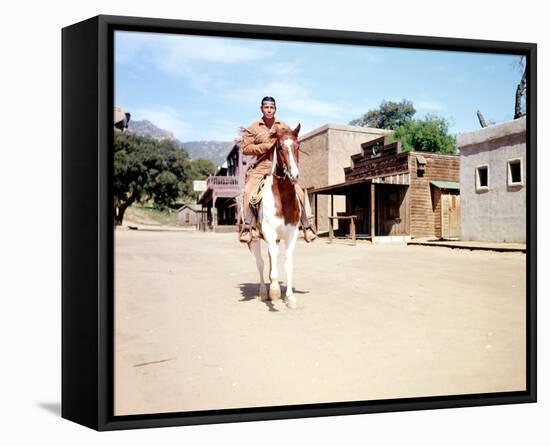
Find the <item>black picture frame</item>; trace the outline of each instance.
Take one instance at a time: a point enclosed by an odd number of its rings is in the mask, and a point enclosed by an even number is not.
[[[536,323],[537,211],[536,207],[537,119],[537,45],[533,43],[464,39],[241,24],[100,15],[62,29],[62,344],[62,417],[97,430],[108,430],[339,415],[535,402],[537,393]],[[527,391],[449,396],[252,408],[246,408],[158,414],[122,416],[113,416],[113,237],[111,180],[112,162],[110,154],[113,116],[113,38],[115,30],[122,30],[199,35],[377,46],[526,55],[526,79],[529,86],[527,100],[527,220],[526,371]]]

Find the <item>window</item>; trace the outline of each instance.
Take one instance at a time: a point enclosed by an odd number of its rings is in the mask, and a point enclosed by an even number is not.
[[[508,185],[511,186],[523,185],[522,159],[518,158],[519,159],[512,159],[507,161],[507,169]]]
[[[484,191],[488,190],[489,182],[489,174],[488,165],[481,165],[476,168],[476,190],[479,191]]]

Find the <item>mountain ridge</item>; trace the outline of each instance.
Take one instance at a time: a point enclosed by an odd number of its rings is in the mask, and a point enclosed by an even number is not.
[[[228,154],[235,144],[231,141],[209,140],[203,140],[187,141],[183,142],[177,139],[172,131],[160,128],[148,120],[130,120],[128,127],[128,131],[143,136],[149,136],[158,140],[167,139],[173,140],[177,146],[181,148],[187,152],[191,159],[196,159],[200,158],[207,159],[213,162],[218,166],[223,164]]]

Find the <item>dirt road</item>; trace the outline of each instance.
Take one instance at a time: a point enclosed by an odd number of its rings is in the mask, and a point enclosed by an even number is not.
[[[235,234],[198,233],[181,231],[116,231],[115,240],[115,411],[116,415],[407,397],[521,390],[525,389],[525,254],[469,251],[417,246],[327,244],[322,238],[309,245],[302,241],[297,244],[294,263],[294,288],[299,308],[290,311],[282,302],[262,303],[257,299],[258,279],[254,258],[238,241]],[[281,258],[280,269],[284,282],[284,271]]]

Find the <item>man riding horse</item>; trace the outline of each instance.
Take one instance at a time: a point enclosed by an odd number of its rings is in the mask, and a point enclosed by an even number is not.
[[[243,212],[244,220],[239,239],[242,243],[246,243],[259,238],[258,230],[253,224],[255,210],[250,201],[251,196],[255,191],[260,181],[267,175],[271,173],[272,162],[269,158],[269,152],[277,142],[276,134],[279,129],[291,129],[284,121],[275,118],[276,106],[274,97],[265,96],[262,100],[260,109],[263,115],[261,119],[253,122],[247,129],[243,129],[242,139],[236,141],[243,155],[257,156],[256,161],[247,169],[243,197]],[[301,222],[306,242],[312,242],[316,237],[316,233],[310,222],[311,216],[307,214],[305,203],[305,194],[302,188],[296,182],[295,187],[301,210]]]

